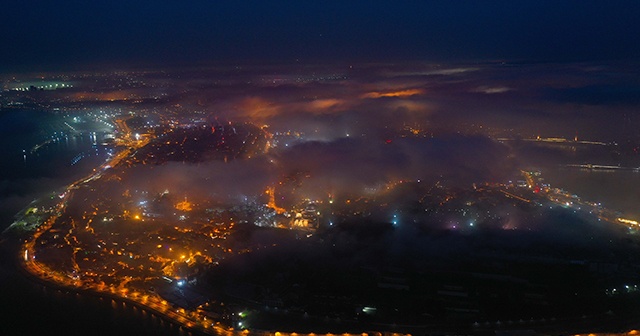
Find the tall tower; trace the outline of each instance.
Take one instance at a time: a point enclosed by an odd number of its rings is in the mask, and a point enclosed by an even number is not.
[[[277,212],[275,213],[281,214],[285,212],[286,210],[277,206],[275,200],[275,187],[271,186],[270,185],[265,192],[269,196],[269,200],[267,206],[273,209]]]

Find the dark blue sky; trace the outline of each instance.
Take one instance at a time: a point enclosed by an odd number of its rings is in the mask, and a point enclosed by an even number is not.
[[[577,61],[640,58],[640,1],[324,1],[114,1],[86,1],[5,1],[0,16],[0,72],[19,70],[69,68],[97,65],[136,66],[180,63],[230,61],[238,63],[252,61],[304,62],[333,61],[341,62],[418,60],[439,61],[499,60],[550,61]]]

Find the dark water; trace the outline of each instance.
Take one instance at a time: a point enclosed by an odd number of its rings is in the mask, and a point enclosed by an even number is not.
[[[14,215],[34,199],[55,190],[88,173],[106,159],[110,149],[102,144],[107,128],[90,122],[74,123],[71,118],[42,111],[24,110],[0,111],[0,150],[0,211],[0,230],[6,228],[12,221]],[[76,130],[71,129],[65,122],[73,126]]]
[[[561,188],[579,196],[583,199],[594,202],[599,202],[607,208],[621,212],[627,217],[640,220],[640,172],[636,172],[628,170],[587,170],[557,167],[545,169],[543,172],[544,179],[553,186]]]
[[[639,167],[640,163],[637,157],[619,154],[619,148],[608,146],[576,146],[564,144],[521,143],[512,145],[517,156],[525,166],[533,167],[542,171],[545,181],[555,187],[563,189],[588,201],[597,202],[610,209],[622,212],[626,216],[640,220],[640,172],[635,172],[631,170],[590,170],[573,167],[565,167],[569,164],[582,164],[586,163],[627,167]]]
[[[178,325],[165,320],[154,314],[129,303],[88,294],[80,294],[51,286],[46,286],[24,275],[15,264],[9,244],[3,243],[0,258],[0,336],[19,335],[103,335],[144,336],[148,335],[173,336],[196,336],[201,334],[187,331]]]
[[[10,225],[16,212],[28,205],[33,199],[53,191],[87,174],[106,159],[110,149],[101,143],[107,129],[91,123],[72,123],[72,118],[41,111],[23,110],[0,111],[0,158],[0,231]],[[4,237],[15,241],[2,244],[0,259],[0,335],[189,335],[178,327],[131,305],[87,295],[79,295],[45,287],[24,276],[15,265],[12,246],[17,238]],[[48,140],[46,144],[33,151],[33,147]],[[65,122],[71,124],[77,131],[72,130]]]
[[[178,327],[152,314],[126,303],[119,302],[106,298],[101,298],[89,295],[82,295],[41,285],[29,280],[16,269],[11,260],[5,253],[0,264],[0,335],[167,335],[186,336],[191,334]]]

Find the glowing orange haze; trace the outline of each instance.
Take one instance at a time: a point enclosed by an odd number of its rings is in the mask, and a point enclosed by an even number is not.
[[[83,92],[78,92],[73,95],[73,100],[78,101],[113,101],[126,100],[131,98],[131,92],[125,91],[112,91],[103,93]]]
[[[300,111],[312,113],[317,113],[338,112],[344,110],[351,104],[346,100],[333,98],[319,99],[307,102],[293,102],[285,103],[273,102],[260,97],[249,97],[244,99],[237,105],[240,111],[244,112],[248,116],[252,118],[270,118],[289,111]]]
[[[175,207],[177,210],[186,211],[188,211],[187,212],[192,210],[192,204],[185,199],[185,200],[176,204]]]
[[[424,89],[408,89],[406,90],[395,91],[385,92],[371,92],[363,94],[360,98],[372,98],[393,97],[407,97],[411,96],[424,94]]]
[[[319,110],[330,109],[340,107],[340,106],[345,104],[345,101],[340,99],[318,99],[311,102],[309,108],[312,110]]]
[[[269,101],[259,97],[250,97],[243,100],[239,105],[240,110],[245,112],[251,117],[259,117],[266,118],[275,116],[280,113],[280,108],[273,103]]]

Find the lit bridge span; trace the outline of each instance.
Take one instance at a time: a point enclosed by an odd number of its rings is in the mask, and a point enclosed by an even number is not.
[[[640,172],[640,167],[626,167],[614,165],[606,165],[586,163],[587,164],[568,164],[562,165],[563,167],[578,168],[582,169],[603,170],[625,170],[637,172]]]

